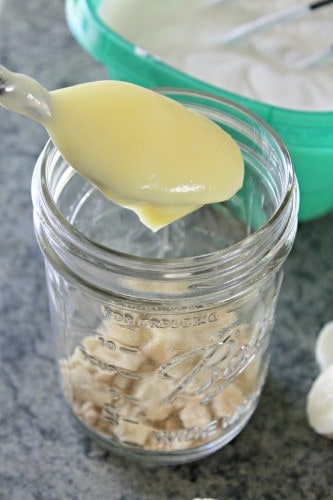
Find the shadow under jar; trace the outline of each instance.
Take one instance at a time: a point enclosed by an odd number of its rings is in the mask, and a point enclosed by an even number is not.
[[[272,329],[284,262],[293,244],[297,226],[298,188],[287,151],[272,130],[252,114],[228,101],[196,92],[162,88],[160,92],[207,116],[231,134],[241,148],[246,166],[244,184],[241,190],[227,202],[208,205],[155,233],[143,226],[132,212],[113,204],[67,164],[50,141],[38,159],[32,181],[35,232],[45,260],[53,333],[56,341],[60,378],[65,397],[73,413],[88,434],[116,453],[129,458],[156,464],[175,464],[196,460],[224,446],[242,430],[255,410],[265,380],[269,359],[270,333]]]

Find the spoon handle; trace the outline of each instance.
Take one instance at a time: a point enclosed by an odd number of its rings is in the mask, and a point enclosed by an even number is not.
[[[321,0],[308,4],[298,5],[265,15],[255,20],[237,27],[228,33],[220,39],[220,45],[225,45],[237,42],[249,37],[254,34],[267,29],[279,23],[303,16],[313,11],[333,3],[333,0]]]
[[[38,83],[37,81],[30,77],[19,73],[14,73],[0,64],[0,104],[9,110],[26,116],[34,120],[43,124],[51,117],[51,101],[49,92]]]

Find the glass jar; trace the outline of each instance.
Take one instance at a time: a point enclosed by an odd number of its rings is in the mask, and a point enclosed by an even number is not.
[[[50,141],[38,159],[32,181],[35,232],[45,260],[53,334],[56,340],[60,378],[65,397],[76,419],[91,436],[116,453],[126,457],[156,464],[174,464],[195,460],[211,453],[225,445],[239,433],[254,412],[265,380],[269,359],[270,333],[272,329],[284,262],[293,244],[297,226],[298,188],[287,151],[273,131],[252,114],[228,101],[196,92],[161,88],[160,92],[209,117],[231,134],[241,147],[246,167],[244,186],[231,200],[206,206],[154,234],[139,222],[135,214],[112,203],[68,165]]]

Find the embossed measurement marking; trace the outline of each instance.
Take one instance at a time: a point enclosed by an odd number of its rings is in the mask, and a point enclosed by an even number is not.
[[[130,395],[124,394],[118,391],[113,388],[112,388],[108,390],[108,391],[113,400],[116,401],[120,399],[124,399],[130,402],[137,403],[141,402],[140,401],[139,399],[135,397]]]
[[[118,426],[120,422],[121,421],[125,422],[131,426],[132,426],[136,427],[140,425],[140,421],[139,421],[134,418],[128,417],[120,414],[118,409],[116,405],[113,404],[108,402],[105,402],[103,408],[103,419],[108,422],[114,426]]]
[[[142,378],[140,374],[122,368],[101,358],[98,357],[87,352],[85,348],[81,346],[80,350],[85,360],[94,366],[99,368],[100,370],[105,371],[109,373],[119,373],[125,377],[138,380]]]
[[[119,423],[119,414],[116,406],[110,403],[104,403],[103,411],[104,409],[103,416],[104,420],[112,424],[113,425],[118,425]]]
[[[117,346],[116,342],[115,342],[100,335],[98,337],[100,347],[113,351],[118,350],[127,354],[139,354],[139,350],[133,347],[123,346]]]

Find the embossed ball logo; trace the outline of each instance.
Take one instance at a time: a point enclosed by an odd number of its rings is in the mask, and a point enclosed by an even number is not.
[[[163,401],[164,404],[172,403],[178,396],[202,396],[201,403],[206,404],[212,400],[217,394],[223,390],[232,378],[250,358],[252,349],[249,344],[244,344],[239,349],[239,343],[233,338],[229,336],[215,344],[200,348],[173,358],[159,368],[159,373],[162,378],[167,379],[178,379],[176,387]]]

